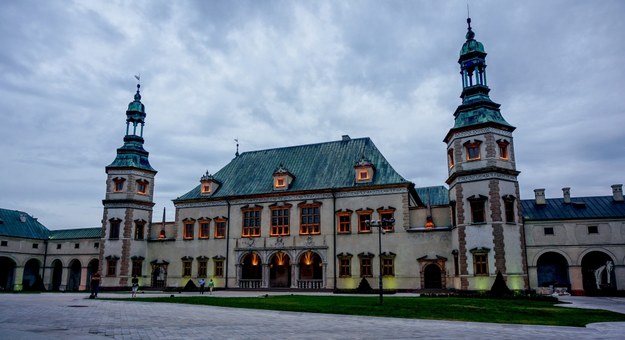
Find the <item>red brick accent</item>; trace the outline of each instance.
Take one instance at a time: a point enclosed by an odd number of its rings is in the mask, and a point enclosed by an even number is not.
[[[120,268],[120,278],[119,282],[120,286],[126,286],[128,282],[129,269],[130,265],[130,253],[131,243],[130,239],[132,235],[133,215],[134,210],[130,208],[126,208],[125,211],[124,227],[122,243],[121,265]]]
[[[489,202],[491,214],[491,218],[493,222],[502,222],[501,201],[499,184],[499,180],[489,180]]]
[[[402,200],[403,220],[403,225],[405,228],[409,227],[410,223],[409,197],[409,193],[405,193],[407,194],[402,195]]]
[[[462,163],[466,160],[463,156],[463,147],[460,140],[455,140],[453,145],[454,149],[454,157],[455,164],[454,168],[456,172],[457,171],[463,170]]]
[[[493,229],[494,250],[495,268],[496,270],[501,272],[502,274],[506,274],[506,268],[505,251],[504,242],[503,225],[500,223],[496,223],[492,225]]]
[[[524,288],[527,289],[529,288],[529,284],[527,264],[526,244],[525,239],[524,226],[519,222],[519,227],[521,250],[521,257],[524,279]],[[520,193],[518,181],[515,185],[515,196],[518,198],[515,201],[518,214],[517,219],[519,221],[523,221],[520,203]]]
[[[456,185],[455,189],[456,197],[457,221],[458,221],[459,261],[460,272],[461,278],[461,289],[465,290],[469,288],[469,283],[466,275],[468,275],[468,263],[466,253],[466,230],[464,212],[464,204],[463,189],[462,185]]]
[[[106,229],[108,218],[108,209],[104,208],[103,217],[101,223],[102,221],[102,238],[100,239],[99,258],[98,271],[103,272],[104,255],[105,249],[105,242],[107,235],[107,227]]]

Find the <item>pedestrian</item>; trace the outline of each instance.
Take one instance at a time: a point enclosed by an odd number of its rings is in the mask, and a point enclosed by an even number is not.
[[[208,283],[209,290],[209,294],[212,295],[213,290],[214,286],[214,282],[212,278],[211,278]]]
[[[133,275],[132,281],[132,298],[135,298],[139,287],[139,280],[136,275]]]
[[[98,271],[91,276],[90,285],[91,293],[90,298],[96,298],[98,293],[100,283],[101,279],[101,276],[99,271]]]
[[[198,282],[199,282],[200,288],[200,294],[203,295],[204,291],[205,283],[206,283],[204,278],[200,278]]]

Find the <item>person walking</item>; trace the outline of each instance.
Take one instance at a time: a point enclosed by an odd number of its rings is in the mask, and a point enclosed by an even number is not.
[[[132,281],[132,298],[135,298],[139,287],[139,280],[136,275],[133,275]]]
[[[200,278],[198,282],[199,282],[200,288],[200,294],[203,295],[204,293],[205,283],[206,283],[204,278]]]
[[[214,286],[214,282],[212,278],[211,278],[208,283],[209,290],[209,294],[212,295],[213,290]]]
[[[91,276],[90,285],[91,293],[90,298],[96,298],[98,293],[100,283],[101,279],[101,276],[99,271],[96,272],[96,273]]]

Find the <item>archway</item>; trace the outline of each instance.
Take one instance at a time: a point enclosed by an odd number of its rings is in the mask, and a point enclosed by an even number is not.
[[[41,287],[42,284],[40,275],[39,273],[40,269],[40,265],[39,260],[35,259],[31,259],[26,262],[24,269],[22,281],[23,290],[40,290],[44,287]]]
[[[16,263],[11,258],[5,257],[0,257],[0,290],[14,290],[14,282]]]
[[[540,256],[537,262],[537,279],[539,287],[547,287],[551,286],[556,287],[566,287],[569,291],[571,287],[568,269],[569,265],[565,257],[559,253],[553,252],[547,252]]]
[[[79,260],[75,259],[70,262],[68,276],[68,282],[66,287],[66,291],[78,291],[80,287],[81,273],[81,264]]]
[[[272,256],[270,263],[270,287],[290,287],[291,283],[291,273],[290,258],[286,253],[282,252],[278,252]]]
[[[300,257],[299,266],[300,272],[298,277],[302,280],[322,280],[322,268],[323,264],[319,255],[309,250]]]
[[[99,260],[97,259],[92,259],[89,263],[87,269],[87,281],[86,279],[87,290],[91,290],[91,279],[92,275],[96,273],[98,271],[99,267]]]
[[[62,271],[63,269],[61,261],[57,259],[53,261],[51,265],[52,269],[52,278],[50,290],[56,291],[60,290],[60,288],[62,280]]]
[[[438,265],[434,264],[430,264],[425,267],[423,275],[424,275],[424,289],[442,289],[442,282],[441,271]]]
[[[592,251],[584,256],[581,263],[582,267],[583,284],[584,290],[586,295],[613,295],[616,291],[616,286],[614,268],[614,262],[610,256],[600,251]]]
[[[262,265],[260,257],[255,253],[249,253],[244,256],[241,264],[242,266],[242,273],[241,278],[245,280],[262,280]]]

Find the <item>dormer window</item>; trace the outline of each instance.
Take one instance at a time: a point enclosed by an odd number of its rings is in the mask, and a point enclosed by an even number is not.
[[[280,164],[273,173],[273,190],[287,190],[290,186],[295,177],[283,164]]]
[[[365,183],[372,182],[374,174],[375,168],[373,164],[367,159],[363,155],[360,160],[357,161],[354,166],[355,174],[355,179],[356,183]]]
[[[144,180],[138,180],[137,183],[137,193],[142,194],[147,194],[148,190],[148,182]]]
[[[220,184],[217,180],[214,179],[213,175],[212,175],[207,171],[201,178],[200,180],[201,184],[200,190],[202,195],[211,195],[216,191]]]
[[[124,183],[126,179],[125,178],[121,178],[117,177],[113,179],[114,184],[113,189],[114,192],[122,192],[124,189]]]
[[[508,150],[509,142],[505,140],[499,140],[497,141],[499,152],[499,158],[504,160],[508,160],[509,159]]]
[[[472,141],[474,142],[468,142],[464,144],[466,151],[466,157],[467,161],[471,161],[478,160],[481,158],[480,153],[480,149],[481,141],[477,140]]]

